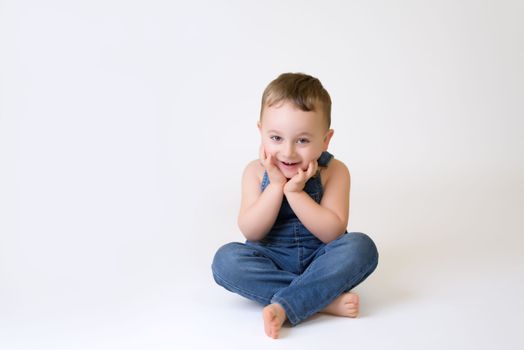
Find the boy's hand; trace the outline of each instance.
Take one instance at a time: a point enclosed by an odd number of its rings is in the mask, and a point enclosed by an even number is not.
[[[266,155],[265,149],[262,144],[260,147],[260,162],[264,167],[268,174],[269,179],[270,183],[285,186],[283,185],[287,183],[287,179],[274,163],[274,160],[271,154]]]
[[[317,160],[312,160],[309,164],[307,170],[304,172],[300,167],[298,173],[289,180],[284,187],[284,193],[295,192],[301,192],[304,188],[306,182],[314,175],[315,175],[318,169],[318,164]]]

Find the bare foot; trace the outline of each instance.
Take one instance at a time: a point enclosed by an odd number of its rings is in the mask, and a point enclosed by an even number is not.
[[[265,333],[270,337],[275,339],[279,337],[280,330],[282,326],[286,319],[286,314],[284,309],[279,303],[274,303],[267,306],[263,309],[263,314]]]
[[[359,310],[359,297],[356,293],[347,292],[342,294],[329,305],[324,309],[321,312],[339,316],[349,317],[354,318],[358,316]]]

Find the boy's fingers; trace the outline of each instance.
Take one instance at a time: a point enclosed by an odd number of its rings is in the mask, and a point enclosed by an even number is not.
[[[265,155],[265,151],[263,145],[260,145],[259,152],[259,158],[261,163],[264,164],[266,159]]]
[[[268,165],[269,167],[273,167],[273,158],[271,154],[268,154],[266,160],[267,158]]]
[[[310,164],[310,167],[308,167],[308,178],[312,177],[316,172],[318,168],[318,165],[316,160],[312,160]]]
[[[306,172],[300,168],[299,169],[299,176],[300,182],[304,182],[307,178],[307,172]]]
[[[306,173],[309,178],[312,170],[313,165],[311,160],[309,164],[308,163],[308,168],[306,169]]]
[[[266,171],[274,176],[278,176],[280,172],[280,171],[276,165],[275,163],[274,165],[273,159],[274,157],[270,154],[268,154],[266,159],[266,163],[264,165],[266,169]]]
[[[264,165],[266,168],[267,170],[269,163],[270,165],[270,155],[266,155],[264,151],[263,155]]]

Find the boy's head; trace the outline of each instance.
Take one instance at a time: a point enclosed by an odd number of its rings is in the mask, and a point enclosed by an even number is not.
[[[331,100],[328,93],[322,86],[319,80],[310,76],[299,73],[285,73],[270,83],[263,94],[260,118],[257,125],[260,131],[262,147],[267,155],[271,154],[277,166],[287,178],[291,178],[297,173],[299,168],[306,170],[310,162],[319,158],[322,152],[327,150],[329,143],[334,131],[330,127],[330,118]]]
[[[264,91],[262,96],[260,116],[262,122],[264,110],[268,107],[278,105],[284,102],[291,102],[297,108],[303,111],[314,111],[321,112],[327,131],[330,127],[331,123],[331,99],[328,93],[317,78],[301,73],[283,73],[269,84]]]

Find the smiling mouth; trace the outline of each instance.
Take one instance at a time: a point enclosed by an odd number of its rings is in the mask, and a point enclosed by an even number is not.
[[[298,164],[298,161],[297,163],[293,163],[281,162],[283,164],[287,166],[292,166]]]

